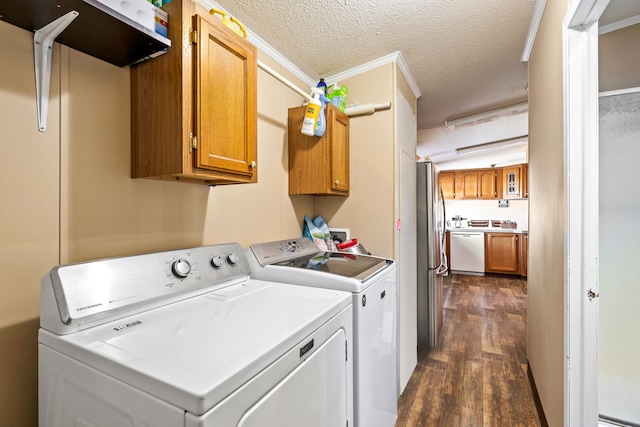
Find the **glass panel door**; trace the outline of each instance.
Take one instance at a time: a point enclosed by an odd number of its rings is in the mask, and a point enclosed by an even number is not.
[[[624,425],[640,425],[640,333],[638,329],[640,322],[640,135],[640,92],[610,95],[602,94],[600,98],[599,139],[599,192],[600,196],[599,253],[599,337],[598,408],[601,418],[611,421],[617,421]]]

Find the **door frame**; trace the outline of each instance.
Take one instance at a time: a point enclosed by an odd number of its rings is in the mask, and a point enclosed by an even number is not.
[[[564,147],[567,207],[566,215],[565,264],[565,426],[575,427],[598,425],[598,342],[597,338],[598,298],[590,299],[587,295],[590,290],[598,295],[598,211],[599,207],[598,178],[598,21],[610,0],[574,0],[569,6],[562,28],[563,48]]]

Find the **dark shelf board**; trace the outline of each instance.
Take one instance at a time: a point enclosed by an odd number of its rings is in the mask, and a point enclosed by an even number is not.
[[[109,8],[96,0],[0,0],[0,20],[33,32],[43,27],[63,15],[73,10],[79,12],[79,16],[57,37],[55,41],[115,65],[125,66],[168,48],[171,44],[170,40]]]

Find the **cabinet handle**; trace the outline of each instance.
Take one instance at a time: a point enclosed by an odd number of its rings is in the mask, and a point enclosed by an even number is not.
[[[256,162],[254,161],[252,161],[249,166],[250,166],[251,169],[254,169],[256,166]]]
[[[334,185],[337,186],[339,185],[339,180],[335,180]]]

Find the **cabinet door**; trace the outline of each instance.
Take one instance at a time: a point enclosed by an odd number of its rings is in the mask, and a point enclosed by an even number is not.
[[[445,171],[439,172],[439,185],[441,189],[445,199],[454,199],[456,196],[456,181],[455,172]]]
[[[520,251],[520,272],[521,276],[527,276],[528,266],[528,234],[526,233],[521,236],[520,244],[521,242]]]
[[[524,198],[528,198],[528,189],[529,185],[528,172],[528,164],[523,164],[521,167],[522,173],[521,171],[522,191],[522,197]]]
[[[199,41],[196,53],[196,124],[198,143],[198,153],[196,160],[198,168],[229,172],[250,177],[255,181],[257,177],[255,171],[257,159],[256,154],[256,75],[257,65],[255,48],[223,27],[214,26],[198,15],[197,23]]]
[[[522,170],[520,165],[516,166],[506,167],[503,170],[503,198],[522,198],[522,182],[521,178]]]
[[[512,233],[485,233],[485,270],[488,272],[498,273],[519,274],[519,241],[518,234]]]
[[[486,170],[478,172],[478,197],[482,199],[492,199],[497,198],[497,174],[496,170]]]
[[[300,131],[306,110],[305,106],[290,108],[288,112],[289,182],[289,194],[328,195],[349,195],[349,117],[329,103],[325,111],[327,122],[327,127],[325,133],[322,137],[302,135]]]
[[[464,170],[459,173],[460,179],[459,198],[466,199],[474,199],[478,198],[478,171],[464,171]]]
[[[341,114],[337,114],[338,109],[326,108],[327,118],[327,130],[330,134],[331,146],[331,173],[330,178],[332,190],[342,192],[348,193],[349,189],[349,121],[348,116]]]

